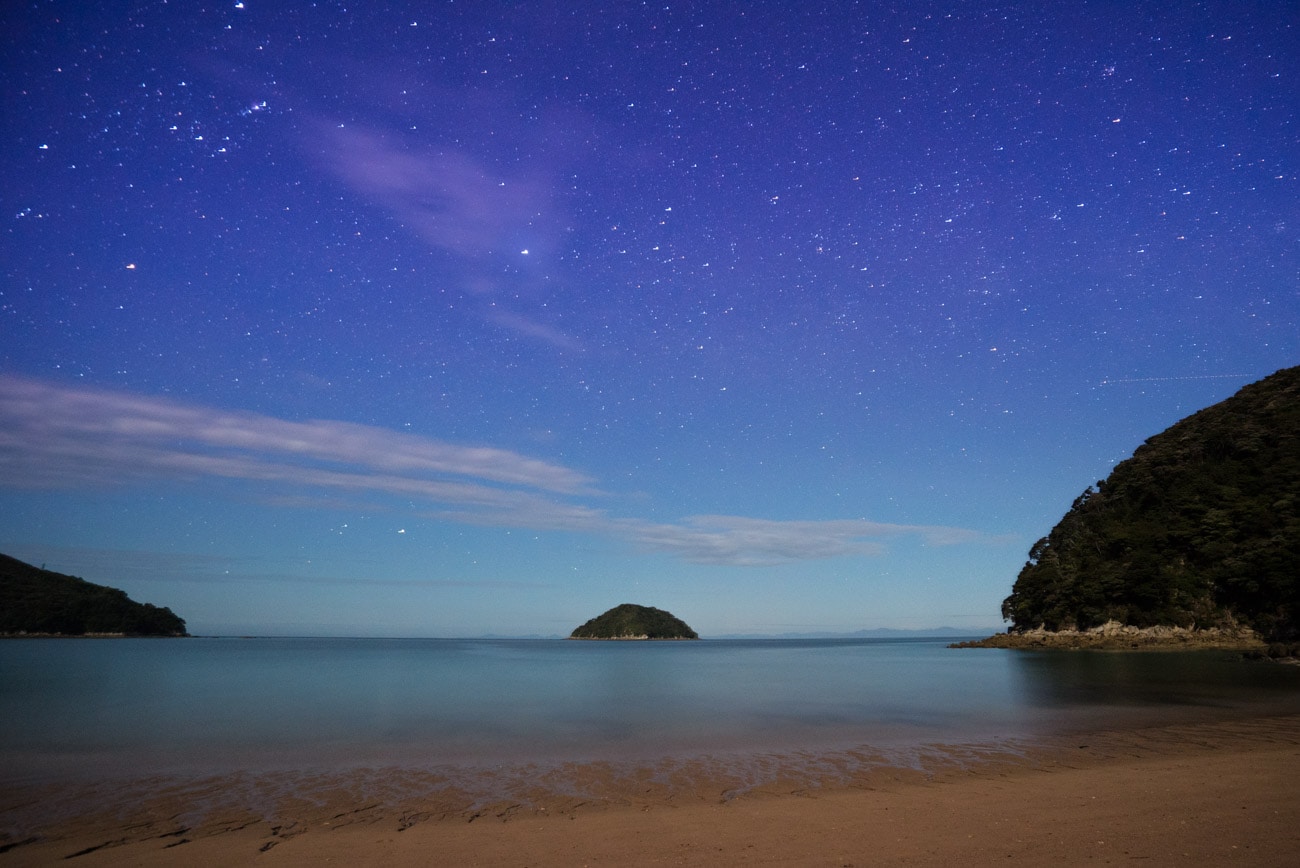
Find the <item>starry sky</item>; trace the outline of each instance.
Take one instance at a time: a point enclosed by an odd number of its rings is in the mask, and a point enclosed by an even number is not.
[[[0,140],[0,551],[173,608],[195,633],[416,636],[561,634],[622,601],[668,608],[704,635],[1002,626],[998,610],[1029,550],[1077,496],[1154,433],[1300,358],[1300,6],[1268,2],[677,2],[73,3],[5,3]]]

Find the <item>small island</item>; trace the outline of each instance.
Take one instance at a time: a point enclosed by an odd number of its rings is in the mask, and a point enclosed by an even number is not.
[[[574,630],[569,638],[591,640],[695,640],[699,638],[696,632],[682,621],[666,611],[656,608],[632,604],[621,604],[588,621]]]
[[[39,568],[0,553],[0,636],[15,637],[132,636],[187,637],[186,623],[168,608],[132,601],[123,590],[92,583],[79,578]]]

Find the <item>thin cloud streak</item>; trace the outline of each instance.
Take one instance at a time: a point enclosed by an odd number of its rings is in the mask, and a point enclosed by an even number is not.
[[[443,509],[423,513],[430,519],[468,524],[590,534],[616,539],[640,551],[664,553],[698,565],[769,566],[801,561],[884,553],[886,540],[909,536],[929,545],[953,545],[986,539],[976,531],[938,526],[884,524],[861,519],[821,521],[781,521],[724,515],[690,516],[674,524],[616,515],[563,497],[599,494],[591,478],[566,467],[498,448],[463,446],[360,424],[321,420],[294,422],[250,413],[232,412],[115,392],[59,386],[27,378],[0,375],[0,474],[8,487],[55,488],[122,485],[161,479],[191,482],[214,478],[354,494],[387,494],[439,504]],[[295,492],[280,490],[273,500],[296,497]]]
[[[689,562],[709,565],[768,566],[791,562],[854,555],[875,555],[884,553],[885,547],[871,538],[878,536],[878,525],[863,521],[773,521],[730,516],[698,516],[686,518],[683,524],[645,524],[628,526],[630,539],[642,548],[671,553]]]
[[[486,318],[494,324],[525,336],[541,340],[558,349],[571,352],[582,352],[584,348],[581,344],[568,334],[527,317],[497,308]]]
[[[318,461],[369,468],[365,478],[377,481],[376,489],[415,494],[423,487],[405,476],[382,477],[374,474],[447,474],[561,493],[590,492],[591,479],[574,470],[502,449],[463,446],[360,424],[320,420],[293,422],[251,413],[229,412],[119,393],[60,387],[25,378],[0,375],[0,460],[26,456],[54,460],[34,462],[37,476],[59,473],[61,463],[87,460],[114,473],[152,468],[182,475],[188,473],[256,479],[285,479],[283,467],[303,474],[310,465],[273,465],[259,458],[237,457],[244,452],[285,459]],[[321,471],[315,484],[348,487],[348,476],[362,487],[371,486],[356,474]],[[477,486],[468,485],[458,490],[443,482],[431,489],[432,496],[471,496]],[[484,491],[470,498],[490,503],[493,497]],[[209,450],[227,450],[223,456],[209,455]]]
[[[200,554],[114,549],[19,545],[12,548],[13,556],[67,575],[103,575],[107,569],[112,571],[105,580],[155,583],[212,585],[260,583],[323,586],[348,586],[412,588],[471,588],[534,589],[551,587],[548,583],[491,579],[399,579],[380,577],[363,570],[356,576],[316,575],[279,571],[267,571],[258,559],[234,558]]]
[[[983,541],[988,538],[973,530],[940,526],[884,524],[865,520],[781,521],[717,515],[687,517],[679,523],[657,523],[635,518],[615,518],[600,510],[579,506],[556,505],[539,499],[524,508],[507,511],[449,511],[433,514],[433,518],[471,524],[593,534],[618,538],[643,551],[669,554],[691,563],[724,566],[768,566],[846,556],[882,555],[887,549],[882,540],[904,537],[918,537],[927,545],[944,546]]]

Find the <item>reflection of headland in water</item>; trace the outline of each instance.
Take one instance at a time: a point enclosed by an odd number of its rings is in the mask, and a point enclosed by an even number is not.
[[[1026,706],[1054,714],[1069,730],[1201,722],[1246,716],[1300,713],[1300,672],[1287,667],[1250,663],[1235,651],[1208,649],[1198,651],[1176,650],[1152,650],[1142,653],[1071,653],[1027,651],[1008,656],[1010,673]]]

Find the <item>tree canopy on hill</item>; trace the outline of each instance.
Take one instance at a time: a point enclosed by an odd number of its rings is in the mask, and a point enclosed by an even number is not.
[[[573,631],[570,638],[579,639],[698,639],[697,633],[679,619],[664,610],[632,604],[622,604],[611,609],[599,616],[588,621]]]
[[[187,636],[185,621],[168,609],[134,602],[121,590],[91,583],[79,578],[41,569],[5,555],[0,555],[0,634],[48,634],[74,636],[90,634],[120,634],[132,636]]]
[[[1271,638],[1286,640],[1300,635],[1300,367],[1284,369],[1183,420],[1145,442],[1104,480],[1084,491],[1047,537],[1036,542],[1001,610],[1015,632],[1043,626],[1049,629],[1086,629],[1112,620],[1139,627],[1156,626],[1213,627],[1237,620]]]

